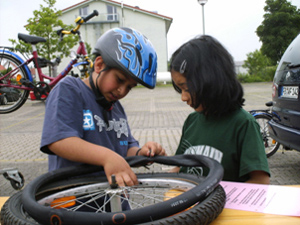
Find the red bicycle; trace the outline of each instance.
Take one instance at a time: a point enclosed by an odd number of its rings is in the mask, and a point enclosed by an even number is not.
[[[71,34],[78,35],[79,39],[79,44],[76,55],[71,60],[67,66],[59,75],[52,77],[48,76],[43,73],[41,68],[48,66],[50,66],[55,75],[57,74],[57,67],[60,62],[60,58],[50,61],[43,58],[39,58],[36,46],[36,44],[47,41],[41,37],[18,33],[18,38],[26,43],[32,44],[32,57],[26,57],[22,52],[9,47],[0,47],[0,114],[10,113],[20,108],[26,101],[31,92],[31,100],[45,100],[53,87],[75,67],[83,67],[80,71],[86,76],[88,76],[88,67],[92,67],[93,63],[89,58],[84,43],[81,38],[79,30],[82,24],[86,22],[95,16],[98,16],[98,12],[95,10],[91,14],[85,17],[78,17],[75,21],[76,27],[70,31],[64,30],[60,30],[56,33],[62,38],[66,34]],[[39,81],[35,81],[31,70],[29,64],[32,65],[32,61],[37,70]],[[47,79],[50,82],[46,82]]]

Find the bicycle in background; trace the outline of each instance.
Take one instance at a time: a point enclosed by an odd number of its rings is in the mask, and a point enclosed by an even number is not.
[[[275,154],[278,149],[279,149],[280,145],[280,143],[279,143],[270,137],[268,127],[268,122],[274,117],[272,116],[276,116],[275,114],[271,112],[270,108],[273,104],[272,100],[271,102],[267,102],[266,105],[270,109],[258,110],[252,110],[248,112],[253,115],[258,123],[260,127],[260,132],[261,132],[265,148],[265,151],[268,158]]]
[[[0,47],[0,114],[10,113],[20,108],[27,100],[30,92],[33,93],[32,100],[45,100],[47,97],[51,89],[64,77],[71,71],[73,67],[83,66],[82,72],[86,76],[88,76],[88,67],[92,67],[93,63],[88,57],[84,42],[82,41],[79,30],[82,24],[86,22],[95,16],[98,16],[98,11],[94,10],[91,14],[85,17],[78,17],[75,21],[76,27],[70,31],[64,30],[62,29],[57,32],[62,39],[64,35],[69,35],[71,34],[78,35],[79,39],[79,44],[76,56],[72,59],[64,70],[56,77],[50,77],[42,73],[42,67],[50,66],[54,73],[57,74],[56,69],[61,60],[58,58],[51,61],[38,57],[36,45],[41,42],[46,42],[46,39],[40,37],[18,33],[18,38],[26,43],[32,44],[32,57],[27,57],[24,53],[9,47]],[[28,65],[33,62],[37,70],[39,81],[34,81],[32,73]],[[45,81],[49,79],[49,83]]]

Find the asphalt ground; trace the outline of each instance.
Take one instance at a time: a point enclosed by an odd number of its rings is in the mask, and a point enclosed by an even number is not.
[[[173,155],[179,142],[182,126],[187,115],[193,111],[191,108],[181,101],[180,96],[171,86],[160,86],[152,90],[141,88],[135,88],[122,100],[134,137],[139,140],[141,145],[148,141],[155,141],[161,143],[167,151],[168,155]],[[46,155],[39,151],[40,141],[45,112],[45,106],[44,102],[28,100],[23,107],[13,113],[0,115],[0,170],[6,168],[17,168],[23,175],[25,179],[25,185],[35,178],[42,174],[47,172],[48,165]],[[300,184],[300,152],[294,151],[284,151],[281,147],[275,155],[268,159],[269,165],[271,172],[271,184],[278,185],[289,185]],[[265,102],[270,101],[271,97],[272,83],[253,83],[249,84],[243,84],[245,95],[245,110],[260,109],[266,109]],[[17,191],[9,184],[11,183],[0,174],[0,196],[10,196]],[[161,171],[168,168],[158,165],[153,165],[150,169],[156,171]]]

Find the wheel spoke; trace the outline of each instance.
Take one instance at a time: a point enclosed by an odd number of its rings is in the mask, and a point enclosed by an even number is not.
[[[267,115],[259,115],[255,116],[255,118],[258,123],[260,127],[260,130],[262,137],[265,149],[265,152],[267,156],[268,157],[272,156],[278,149],[280,144],[278,143],[273,139],[270,136],[268,128],[268,121],[272,118],[265,116]]]
[[[74,187],[69,190],[65,190],[48,196],[40,200],[39,199],[39,204],[53,207],[54,208],[64,209],[70,211],[79,211],[84,207],[86,207],[92,211],[97,212],[106,212],[105,208],[109,205],[112,198],[120,198],[122,204],[128,203],[130,210],[144,207],[168,200],[169,199],[178,195],[178,193],[182,193],[189,190],[197,184],[187,182],[167,179],[158,181],[156,180],[146,179],[144,180],[139,180],[140,185],[129,187],[120,187],[117,189],[110,189],[108,183],[82,186],[75,188]],[[74,202],[75,206],[67,207]],[[75,196],[71,200],[70,196]]]
[[[10,199],[4,206],[4,213],[8,218],[21,211],[26,212],[35,220],[42,224],[52,224],[64,219],[64,224],[80,225],[85,224],[93,225],[104,224],[115,224],[121,222],[128,224],[149,223],[154,221],[161,224],[172,221],[176,224],[182,223],[197,225],[211,222],[220,214],[225,203],[226,197],[223,189],[218,183],[223,175],[223,168],[216,161],[203,156],[183,155],[170,157],[157,156],[150,159],[146,157],[127,157],[127,161],[131,167],[146,165],[149,161],[168,165],[197,166],[205,165],[209,170],[207,177],[199,177],[194,175],[179,173],[160,173],[136,174],[140,185],[128,187],[119,187],[115,185],[109,185],[105,176],[91,176],[94,172],[99,171],[99,167],[93,166],[85,166],[65,168],[43,175],[26,186],[24,190]],[[19,208],[9,206],[16,206],[15,201],[19,201],[23,198]],[[26,215],[22,212],[22,217],[29,221]],[[16,208],[16,212],[9,211]]]
[[[27,80],[28,76],[24,69],[21,65],[20,61],[12,56],[7,54],[0,54],[0,58],[1,76],[6,78],[0,80],[0,84],[5,85],[14,85],[14,87],[6,86],[0,86],[0,93],[2,97],[0,97],[0,113],[9,113],[14,111],[20,107],[25,103],[27,99],[29,94],[28,90],[21,89],[17,88],[22,85],[17,82],[23,78]],[[2,99],[4,95],[6,99]],[[8,75],[9,71],[12,73]]]

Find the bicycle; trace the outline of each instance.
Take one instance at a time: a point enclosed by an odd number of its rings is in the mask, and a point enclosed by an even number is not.
[[[79,44],[76,55],[69,63],[65,69],[57,76],[53,77],[49,77],[43,73],[41,68],[49,66],[53,69],[55,74],[57,74],[56,70],[57,66],[60,62],[59,58],[51,61],[38,57],[36,45],[41,42],[46,42],[46,39],[41,37],[28,35],[19,33],[18,38],[26,43],[32,44],[32,57],[28,57],[18,50],[8,47],[0,47],[0,114],[10,113],[20,108],[26,101],[30,92],[34,94],[33,100],[45,100],[53,87],[75,67],[83,66],[83,72],[88,77],[88,67],[92,67],[93,63],[88,57],[84,42],[82,41],[79,30],[82,24],[86,22],[95,16],[98,16],[98,11],[94,10],[91,14],[85,17],[78,17],[75,21],[76,27],[69,31],[62,29],[57,32],[62,40],[63,35],[69,35],[71,34],[78,35],[79,39]],[[32,61],[33,62],[38,74],[39,82],[34,81],[29,65]],[[10,99],[8,95],[13,95]],[[48,83],[45,81],[47,80],[51,81]],[[78,62],[79,58],[82,60]]]
[[[163,156],[156,156],[151,158],[140,156],[126,158],[130,166],[135,167],[144,166],[154,162],[166,165],[187,166],[204,166],[209,168],[209,173],[207,177],[200,177],[192,174],[176,173],[157,173],[137,174],[139,185],[128,187],[120,187],[116,184],[108,184],[105,174],[101,176],[81,176],[99,171],[100,167],[92,166],[86,166],[65,168],[47,173],[37,178],[26,186],[24,190],[13,195],[4,205],[1,211],[1,224],[21,224],[25,225],[34,224],[70,224],[74,225],[85,224],[91,225],[96,224],[169,224],[209,224],[221,213],[225,205],[226,197],[224,190],[219,184],[223,176],[223,167],[216,161],[205,156],[193,155],[178,155],[173,157]],[[84,211],[89,208],[89,212]]]
[[[258,123],[260,127],[260,132],[261,132],[265,148],[266,155],[268,158],[275,154],[279,148],[280,147],[280,143],[279,143],[270,137],[268,127],[268,122],[274,117],[272,116],[277,116],[273,113],[272,113],[270,109],[267,109],[263,110],[252,110],[248,112],[253,115]],[[266,106],[270,108],[273,104],[273,102],[271,101],[266,103]]]

